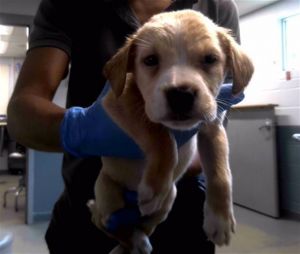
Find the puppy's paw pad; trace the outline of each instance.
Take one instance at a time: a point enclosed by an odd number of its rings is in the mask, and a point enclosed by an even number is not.
[[[143,216],[152,214],[159,210],[160,210],[167,195],[170,190],[166,188],[166,190],[162,190],[159,192],[154,192],[152,188],[146,184],[142,182],[139,187],[138,194],[138,202],[140,211]]]
[[[138,192],[138,202],[140,211],[143,216],[152,214],[154,212],[159,208],[159,206],[157,198],[154,194],[153,190],[146,184],[142,182],[139,187]]]
[[[231,237],[231,234],[234,233],[235,229],[235,220],[232,212],[228,218],[215,214],[210,207],[206,204],[205,203],[204,213],[204,223],[203,228],[205,232],[207,235],[208,239],[215,243],[217,246],[229,245]]]
[[[160,199],[154,198],[153,199],[147,202],[142,202],[139,204],[139,208],[142,215],[142,216],[149,215],[153,214],[161,208],[161,204]]]
[[[87,205],[89,208],[90,209],[92,209],[90,210],[94,209],[95,205],[95,200],[91,199],[92,200],[88,200]]]
[[[131,252],[129,253],[134,254],[149,254],[151,253],[153,248],[147,235],[140,231],[136,231],[133,236],[133,244],[134,246]]]
[[[151,200],[154,196],[154,192],[152,188],[145,183],[143,182],[141,182],[138,188],[138,199],[140,203],[146,202],[145,203]]]

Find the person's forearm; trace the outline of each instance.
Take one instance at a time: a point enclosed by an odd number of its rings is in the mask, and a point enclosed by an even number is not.
[[[60,144],[60,137],[59,132],[60,124],[63,118],[65,111],[66,110],[54,104],[47,99],[39,96],[30,94],[31,95],[20,95],[12,98],[8,107],[8,130],[13,139],[22,144],[30,148],[40,150],[52,152],[61,152],[62,148]]]

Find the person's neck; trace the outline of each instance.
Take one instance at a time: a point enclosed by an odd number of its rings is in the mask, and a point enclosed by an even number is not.
[[[134,13],[141,24],[145,23],[150,17],[165,10],[172,2],[172,0],[129,0],[129,4]]]

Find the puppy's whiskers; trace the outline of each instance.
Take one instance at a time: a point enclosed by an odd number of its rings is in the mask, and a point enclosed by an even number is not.
[[[217,98],[216,101],[220,107],[220,104],[224,106],[225,106],[224,109],[229,107],[227,106],[230,106],[230,103],[224,100],[220,99]]]
[[[212,113],[206,113],[208,114],[204,114],[203,117],[203,122],[205,123],[209,123],[213,121],[215,119],[215,115]]]
[[[217,116],[216,120],[220,121],[218,122],[223,122],[225,119],[228,120],[227,114],[225,113],[228,109],[228,105],[229,105],[228,103],[224,103],[225,107],[222,107],[219,103],[217,110]]]

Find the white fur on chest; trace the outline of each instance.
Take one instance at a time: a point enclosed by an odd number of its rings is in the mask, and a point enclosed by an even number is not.
[[[113,180],[129,190],[133,190],[137,191],[138,185],[140,182],[146,165],[146,161],[142,159],[137,160],[131,159],[120,158],[112,157],[102,157],[102,172],[109,176]],[[184,174],[187,168],[191,162],[197,146],[197,139],[195,134],[191,139],[178,149],[178,164],[174,171],[174,175],[173,180],[175,182]]]

